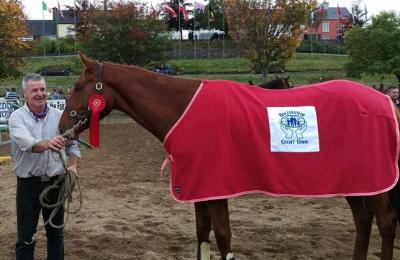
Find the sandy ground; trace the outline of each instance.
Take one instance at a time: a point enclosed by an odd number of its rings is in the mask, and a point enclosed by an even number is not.
[[[194,210],[193,204],[181,204],[174,201],[169,194],[169,182],[168,175],[160,176],[160,168],[164,155],[162,145],[146,131],[128,118],[116,120],[111,118],[102,123],[102,147],[96,150],[82,149],[83,155],[79,168],[80,180],[83,191],[84,205],[78,214],[70,215],[65,231],[66,260],[74,260],[163,259],[195,259],[196,245]],[[350,210],[343,198],[310,200],[266,197],[262,195],[250,195],[230,200],[231,222],[233,234],[232,243],[236,259],[297,259],[351,259],[354,237],[354,229]],[[0,164],[0,260],[14,259],[14,245],[16,237],[15,194],[16,181],[12,171],[12,163]],[[368,259],[377,259],[380,251],[380,241],[376,227],[374,226]],[[45,259],[45,236],[42,230],[39,235],[35,254],[38,259]],[[212,259],[220,259],[213,233],[211,239]],[[394,259],[400,259],[400,249],[396,246]]]

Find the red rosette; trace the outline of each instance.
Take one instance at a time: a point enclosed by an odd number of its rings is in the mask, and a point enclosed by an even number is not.
[[[88,105],[91,111],[91,115],[89,129],[89,141],[93,148],[99,147],[100,141],[100,112],[105,109],[106,105],[106,101],[103,95],[94,95],[90,97]]]

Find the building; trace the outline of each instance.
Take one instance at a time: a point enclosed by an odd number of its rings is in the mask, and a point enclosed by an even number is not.
[[[64,10],[59,13],[56,7],[52,9],[53,16],[53,20],[27,20],[27,25],[29,34],[23,39],[35,39],[43,37],[50,38],[56,38],[75,37],[75,21],[76,19],[73,10]]]
[[[306,28],[304,36],[305,39],[310,38],[320,40],[339,40],[343,38],[346,32],[352,28],[352,15],[347,8],[338,6],[334,7],[330,7],[328,2],[323,2],[320,7],[313,11],[311,17],[312,25]]]

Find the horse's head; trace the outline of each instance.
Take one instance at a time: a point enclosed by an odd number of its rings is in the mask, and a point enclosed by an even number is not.
[[[105,85],[103,81],[103,64],[89,59],[80,53],[81,59],[85,66],[84,70],[72,90],[59,124],[60,132],[67,136],[69,138],[77,138],[80,133],[89,127],[90,120],[95,117],[102,118],[109,114],[114,105],[113,98],[113,90]]]
[[[275,75],[275,79],[264,83],[259,85],[259,87],[265,88],[268,89],[284,89],[291,88],[291,86],[289,81],[290,77],[290,74],[288,77],[284,78],[278,77],[280,76]]]

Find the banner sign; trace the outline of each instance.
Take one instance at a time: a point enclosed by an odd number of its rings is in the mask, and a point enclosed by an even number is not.
[[[1,102],[3,103],[0,103],[0,122],[7,122],[8,119],[10,115],[14,110],[13,105],[12,103],[5,102]]]
[[[15,108],[13,102],[1,102],[0,105],[0,122],[7,122],[10,115],[14,110]],[[66,101],[65,99],[61,99],[57,100],[47,100],[47,104],[50,106],[51,106],[60,110],[64,110],[65,109]]]

